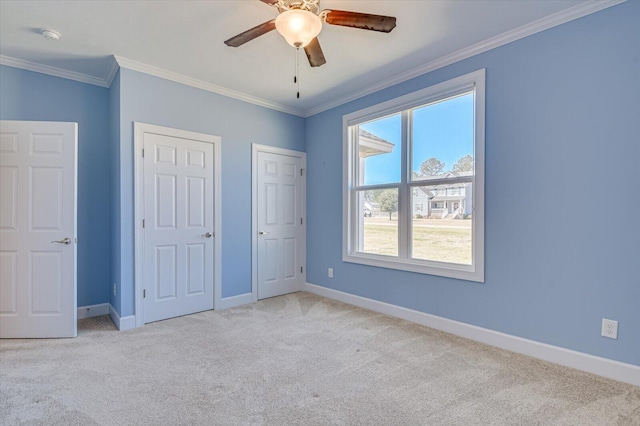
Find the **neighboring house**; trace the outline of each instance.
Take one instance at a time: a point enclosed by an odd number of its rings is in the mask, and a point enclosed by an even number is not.
[[[373,208],[370,202],[365,201],[364,204],[364,216],[367,217],[367,216],[371,217],[372,215]]]
[[[395,145],[392,143],[360,128],[359,127],[358,144],[358,155],[360,159],[359,168],[359,176],[360,182],[364,182],[365,170],[365,161],[367,157],[393,152],[392,151]],[[380,212],[378,204],[372,201],[366,201],[363,196],[361,204],[363,211],[363,216],[370,216],[379,214]]]
[[[472,214],[472,182],[465,183],[455,183],[424,187],[414,187],[413,192],[413,217],[420,216],[434,218],[447,218],[462,219]],[[360,182],[364,182],[365,166],[365,159],[369,157],[392,152],[394,144],[359,127],[359,146],[358,153],[360,160]],[[473,177],[473,170],[463,172],[446,172],[440,175],[430,176],[425,177],[414,175],[414,180],[426,181],[438,179],[460,177]],[[376,203],[362,200],[363,216],[369,216],[379,212]]]
[[[367,157],[393,152],[392,151],[395,145],[392,143],[360,128],[359,127],[358,144],[358,155],[360,159],[359,170],[359,178],[360,182],[364,182],[365,170],[365,161]]]
[[[472,182],[466,182],[464,183],[456,183],[431,186],[415,187],[413,191],[413,217],[419,215],[432,218],[445,218],[462,219],[472,214]],[[473,171],[467,171],[463,172],[446,172],[440,175],[417,178],[426,181],[433,179],[437,179],[457,177],[473,177]]]
[[[378,136],[359,128],[359,155],[361,159],[371,156],[392,152],[395,145],[392,143]]]

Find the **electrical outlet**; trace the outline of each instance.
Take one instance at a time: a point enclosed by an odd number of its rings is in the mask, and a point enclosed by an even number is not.
[[[333,278],[333,268],[328,268],[328,276],[329,278]]]
[[[116,283],[113,283],[113,295],[116,296],[117,296],[117,288]]]
[[[613,339],[617,339],[618,329],[618,321],[606,319],[604,317],[602,320],[602,325],[601,336]]]

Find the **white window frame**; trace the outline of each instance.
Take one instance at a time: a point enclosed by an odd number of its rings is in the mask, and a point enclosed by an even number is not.
[[[485,70],[483,69],[426,88],[343,116],[343,261],[347,262],[480,282],[484,282],[484,210],[485,138]],[[405,131],[401,142],[402,156],[401,182],[397,184],[376,185],[376,188],[386,186],[399,189],[398,211],[399,253],[398,257],[359,252],[357,247],[359,227],[359,222],[356,191],[357,187],[357,140],[350,127],[422,106],[468,92],[475,89],[474,107],[475,119],[475,142],[474,151],[475,171],[472,188],[472,264],[467,265],[409,258],[408,253],[412,230],[411,191],[415,184],[411,185],[411,154]],[[403,114],[403,126],[410,126],[406,121],[406,114]],[[424,185],[434,185],[430,181]]]

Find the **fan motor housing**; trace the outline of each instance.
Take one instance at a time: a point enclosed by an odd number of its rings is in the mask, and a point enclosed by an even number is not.
[[[279,0],[276,6],[281,12],[287,10],[295,9],[299,9],[306,10],[317,15],[318,15],[320,6],[319,5],[319,0]]]

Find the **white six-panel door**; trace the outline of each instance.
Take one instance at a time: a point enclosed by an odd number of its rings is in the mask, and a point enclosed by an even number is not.
[[[258,151],[256,168],[257,180],[257,299],[263,299],[302,290],[304,282],[304,233],[302,208],[302,161],[300,157]]]
[[[77,333],[76,280],[76,179],[77,123],[2,121],[0,125],[0,338],[13,338],[75,337]]]
[[[143,164],[144,216],[143,241],[143,274],[144,322],[146,323],[212,309],[214,305],[214,198],[214,144],[150,132],[143,134],[144,159]]]

